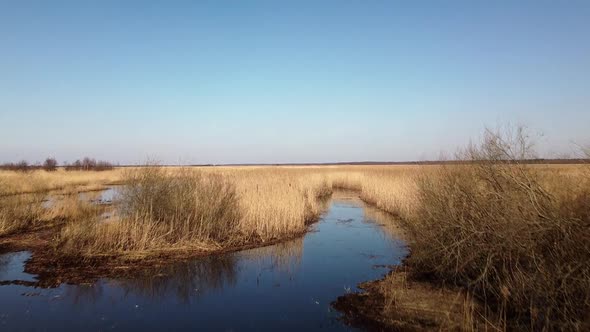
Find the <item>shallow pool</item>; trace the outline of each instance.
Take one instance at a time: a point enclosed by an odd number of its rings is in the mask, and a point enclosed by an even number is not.
[[[356,285],[360,282],[379,278],[388,271],[386,266],[399,264],[408,252],[396,229],[395,222],[387,215],[366,206],[351,193],[335,193],[328,210],[319,222],[311,226],[310,232],[301,238],[272,246],[198,259],[189,262],[172,264],[167,267],[144,271],[142,275],[132,280],[118,279],[105,279],[88,285],[65,285],[52,289],[45,289],[15,285],[0,286],[0,331],[94,331],[117,330],[125,331],[200,330],[233,331],[321,330],[325,331],[354,330],[339,321],[340,313],[331,308],[330,303],[343,294],[356,291]],[[0,256],[0,280],[34,280],[34,276],[23,273],[23,264],[30,254],[23,252]]]

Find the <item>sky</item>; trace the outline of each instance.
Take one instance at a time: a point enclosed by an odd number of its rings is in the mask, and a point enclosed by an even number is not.
[[[576,145],[590,143],[590,1],[144,1],[0,1],[0,162],[21,160],[40,161],[51,155],[61,162],[88,156],[129,165],[152,160],[173,164],[268,163],[433,160],[479,138],[485,126],[526,124],[535,138],[540,156],[551,157],[573,153]]]

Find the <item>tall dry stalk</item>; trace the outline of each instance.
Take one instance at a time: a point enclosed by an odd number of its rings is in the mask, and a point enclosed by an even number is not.
[[[0,236],[6,235],[27,230],[34,226],[39,220],[43,212],[42,205],[43,195],[35,194],[28,194],[10,195],[9,188],[6,184],[7,183],[0,178]]]
[[[534,329],[577,329],[586,321],[590,306],[590,187],[587,181],[575,185],[565,178],[555,181],[572,189],[567,196],[557,196],[561,191],[547,182],[540,170],[520,162],[530,156],[531,147],[524,132],[519,130],[509,137],[488,130],[481,145],[472,145],[461,155],[467,164],[442,167],[435,176],[421,177],[418,181],[419,204],[414,218],[405,224],[412,234],[412,254],[408,262],[417,272],[432,276],[436,279],[465,286],[488,305],[498,315],[502,325],[509,324],[521,327],[528,326]],[[552,173],[551,178],[559,177],[559,173]]]
[[[129,171],[125,177],[126,185],[120,194],[120,220],[107,223],[98,222],[95,217],[71,221],[63,230],[58,242],[58,251],[70,255],[114,254],[119,253],[196,247],[204,249],[215,244],[236,241],[239,234],[238,226],[240,217],[237,195],[233,186],[219,175],[205,175],[192,170],[186,169],[171,173],[164,168],[154,167],[147,167]]]

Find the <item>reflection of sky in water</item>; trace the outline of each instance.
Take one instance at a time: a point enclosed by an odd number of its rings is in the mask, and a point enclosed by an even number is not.
[[[116,199],[119,192],[119,187],[115,186],[107,188],[107,189],[102,191],[94,192],[81,193],[80,196],[81,199],[86,199],[91,201],[102,202],[111,202]]]
[[[387,271],[374,265],[398,264],[407,252],[400,240],[392,239],[391,233],[376,225],[390,221],[379,215],[368,218],[359,201],[335,200],[322,221],[312,226],[312,230],[305,237],[276,245],[222,256],[213,256],[145,271],[141,276],[132,280],[104,280],[92,285],[63,285],[55,289],[37,289],[20,286],[0,286],[0,330],[28,330],[36,328],[55,331],[70,330],[102,330],[111,329],[144,331],[157,330],[275,330],[280,329],[303,330],[336,330],[349,329],[336,320],[340,314],[332,310],[329,304],[348,289],[355,290],[357,283],[378,278]],[[22,265],[12,264],[5,273],[11,274],[10,269],[22,270]]]
[[[78,194],[78,198],[83,201],[88,201],[101,204],[106,203],[111,203],[116,200],[119,194],[120,186],[113,186],[103,190],[97,191],[83,192]],[[53,207],[56,202],[60,200],[65,198],[65,195],[57,194],[59,195],[48,195],[43,202],[42,206],[47,209]]]
[[[0,255],[0,281],[7,280],[15,280],[34,281],[34,276],[24,273],[24,264],[32,255],[28,252],[16,252],[3,255]]]

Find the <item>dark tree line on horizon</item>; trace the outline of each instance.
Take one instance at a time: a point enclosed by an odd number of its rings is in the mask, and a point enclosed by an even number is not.
[[[11,162],[0,165],[0,169],[21,172],[27,172],[35,170],[44,170],[50,172],[57,171],[59,164],[57,160],[53,157],[49,157],[42,163],[31,164],[27,161],[25,159],[15,163]],[[72,163],[64,162],[62,166],[66,171],[102,171],[111,170],[115,167],[111,162],[93,159],[95,158],[84,157],[82,160],[78,159]]]

